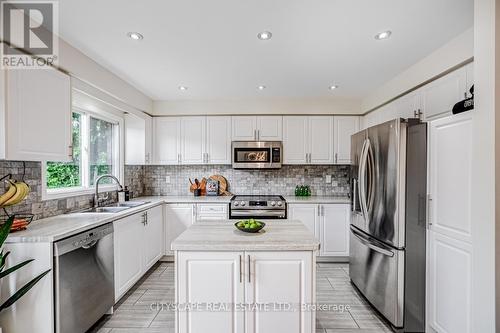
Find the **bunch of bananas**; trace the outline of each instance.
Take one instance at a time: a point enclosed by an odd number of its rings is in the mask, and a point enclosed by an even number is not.
[[[0,207],[4,207],[11,206],[17,204],[26,198],[30,191],[29,186],[25,182],[21,181],[16,181],[8,180],[9,186],[7,190],[4,194],[0,196]]]

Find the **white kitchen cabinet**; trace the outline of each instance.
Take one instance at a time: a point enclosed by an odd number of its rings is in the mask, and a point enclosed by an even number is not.
[[[428,322],[430,327],[439,332],[472,332],[470,315],[472,311],[471,299],[472,281],[472,248],[471,189],[473,178],[471,166],[472,162],[472,155],[473,111],[446,117],[429,122],[428,163],[428,196],[427,217],[428,229],[427,286]]]
[[[203,164],[205,161],[206,128],[206,117],[181,117],[181,141],[180,139],[181,149],[180,156],[182,164]]]
[[[333,128],[333,116],[284,116],[283,119],[284,130],[283,128],[284,164],[334,164],[334,159],[333,138],[334,133]]]
[[[273,304],[280,303],[297,305],[302,304],[312,304],[315,298],[310,291],[313,290],[313,277],[310,273],[313,263],[311,252],[245,252],[245,257],[249,262],[247,275],[248,281],[245,291],[245,302],[249,304]],[[264,332],[283,333],[296,332],[301,333],[314,332],[315,323],[313,313],[305,311],[277,311],[256,310],[247,312],[246,327],[246,332]]]
[[[359,131],[359,117],[355,116],[334,116],[334,127],[333,131],[334,135],[334,164],[351,164],[351,136]]]
[[[71,100],[71,85],[69,76],[57,70],[49,69],[45,70],[8,70],[6,76],[6,123],[2,130],[5,128],[6,136],[6,148],[5,157],[10,160],[41,161],[47,160],[52,161],[67,162],[72,161],[72,144],[71,121],[72,117]]]
[[[403,96],[392,103],[394,108],[393,110],[394,114],[390,116],[388,120],[398,118],[398,117],[407,119],[408,118],[422,118],[422,106],[421,95],[418,90]]]
[[[144,115],[145,123],[145,165],[149,165],[153,163],[153,137],[154,133],[153,128],[153,117],[152,117],[148,115]]]
[[[350,205],[346,204],[322,204],[320,207],[320,221],[319,225],[320,229],[320,239],[321,245],[320,255],[326,256],[343,257],[349,257],[349,229]]]
[[[114,236],[115,303],[163,256],[163,210],[162,206],[158,206],[142,212],[117,220],[113,222]]]
[[[142,213],[132,215],[116,221],[113,223],[114,233],[114,246],[115,288],[115,301],[118,301],[136,282],[142,276],[143,258],[142,244],[143,244],[142,236],[144,232],[144,227]]]
[[[211,164],[231,164],[231,117],[227,116],[208,116],[206,119],[207,134],[206,139],[206,163]]]
[[[318,215],[319,217],[319,205],[315,204],[288,204],[288,219],[301,221],[315,236],[316,238],[320,239],[320,229]]]
[[[308,158],[309,154],[308,125],[308,117],[304,116],[283,116],[283,148],[284,164],[307,164],[309,160]]]
[[[231,304],[244,304],[244,279],[243,274],[244,264],[243,259],[244,253],[240,252],[179,252],[177,260],[178,264],[178,304]],[[179,333],[229,332],[234,333],[244,333],[244,318],[245,312],[232,308],[228,311],[179,311],[178,322]]]
[[[177,303],[206,304],[268,304],[272,306],[279,303],[292,304],[312,304],[314,300],[313,289],[314,291],[314,259],[310,251],[242,252],[179,251],[177,255]],[[277,333],[286,332],[311,333],[315,331],[314,312],[308,311],[281,311],[245,309],[238,311],[233,306],[226,311],[178,311],[178,333],[230,332],[234,333],[253,332],[270,332]]]
[[[195,217],[194,204],[167,204],[165,207],[165,219],[166,223],[165,234],[165,254],[172,255],[171,246],[172,241],[174,240],[183,232],[190,226],[194,223]]]
[[[164,242],[163,241],[164,230],[163,213],[163,206],[157,206],[147,211],[146,211],[144,216],[146,223],[144,230],[144,239],[143,272],[148,271],[163,255]]]
[[[198,222],[214,221],[227,220],[228,218],[228,204],[208,204],[204,203],[202,204],[197,204],[194,206],[195,212],[195,221]]]
[[[422,109],[425,119],[429,120],[448,115],[450,115],[453,107],[456,103],[464,99],[467,91],[467,87],[466,68],[460,68],[426,85],[419,90],[422,97]]]
[[[155,117],[153,121],[154,129],[154,159],[156,164],[175,165],[180,163],[180,149],[181,131],[180,118],[176,117]]]
[[[349,228],[350,204],[292,204],[288,204],[288,218],[292,220],[300,220],[315,236],[319,240],[321,245],[319,255],[327,257],[347,257],[349,254]]]
[[[333,147],[334,135],[333,116],[309,116],[309,150],[310,154],[309,161],[310,164],[334,164],[334,151]]]
[[[431,232],[429,238],[428,283],[428,325],[437,332],[469,333],[472,332],[471,324],[472,302],[472,248],[471,244],[453,239],[436,232]]]
[[[6,99],[5,93],[6,91],[5,87],[6,83],[6,71],[0,68],[0,159],[5,159],[6,155],[6,126],[6,112],[5,108],[7,104],[5,103]]]
[[[282,141],[282,124],[283,118],[280,116],[232,116],[232,141]]]
[[[124,115],[125,121],[125,164],[130,165],[143,165],[147,164],[146,137],[147,137],[146,120],[143,118],[133,114],[129,113]]]

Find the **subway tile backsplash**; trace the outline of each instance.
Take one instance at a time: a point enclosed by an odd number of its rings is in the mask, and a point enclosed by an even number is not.
[[[286,165],[280,169],[268,170],[248,170],[234,169],[230,166],[224,165],[172,166],[154,166],[126,166],[126,183],[132,190],[134,196],[143,195],[189,195],[189,179],[208,177],[215,174],[221,174],[228,180],[230,192],[234,194],[270,194],[293,195],[296,185],[309,185],[312,191],[312,195],[329,195],[345,197],[350,193],[349,180],[350,166],[336,166],[300,165],[296,166]],[[325,182],[326,175],[332,175],[332,184],[326,184]]]

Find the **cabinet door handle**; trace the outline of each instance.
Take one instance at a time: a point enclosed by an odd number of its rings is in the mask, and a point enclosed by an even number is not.
[[[181,155],[179,152],[178,157],[178,162],[180,165],[181,161]]]
[[[338,162],[338,153],[335,153],[335,164],[339,163]]]
[[[239,279],[240,283],[242,283],[242,255],[239,255],[239,274],[240,272]]]
[[[260,130],[257,130],[257,140],[260,141]]]
[[[428,194],[427,197],[427,224],[429,229],[430,227],[431,226],[432,226],[431,214],[432,198],[430,194]]]
[[[248,256],[248,281],[250,284],[251,280],[251,258],[249,254]]]

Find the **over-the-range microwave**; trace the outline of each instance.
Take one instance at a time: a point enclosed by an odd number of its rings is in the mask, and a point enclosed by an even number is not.
[[[281,168],[283,156],[283,146],[281,141],[232,141],[232,166],[236,169],[274,169]]]

